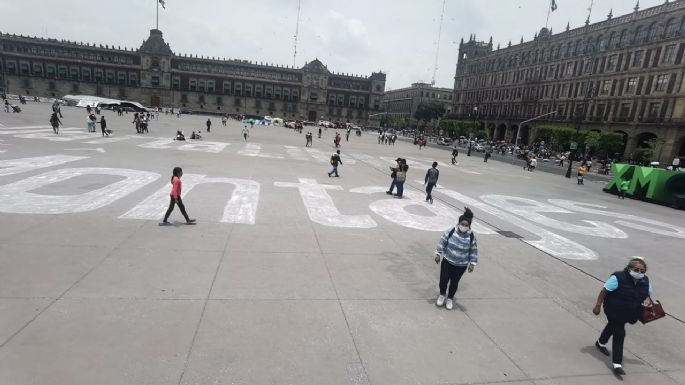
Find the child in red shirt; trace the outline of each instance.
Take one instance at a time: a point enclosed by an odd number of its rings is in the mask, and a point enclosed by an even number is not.
[[[180,179],[183,174],[181,167],[175,167],[172,172],[173,174],[171,179],[172,189],[170,195],[170,203],[165,215],[163,222],[165,224],[169,224],[168,219],[170,215],[173,210],[175,205],[178,205],[180,210],[182,214],[186,220],[186,224],[191,224],[195,223],[196,219],[190,219],[186,212],[185,207],[182,201],[181,196],[182,184]]]

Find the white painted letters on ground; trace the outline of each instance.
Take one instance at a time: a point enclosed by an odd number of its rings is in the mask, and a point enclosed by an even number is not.
[[[259,183],[251,180],[228,178],[208,178],[204,175],[190,174],[183,174],[183,190],[181,195],[183,199],[194,188],[202,184],[222,183],[234,185],[235,187],[228,202],[224,208],[223,215],[220,222],[227,223],[255,224],[260,188]],[[172,187],[168,184],[118,218],[131,219],[153,220],[160,219],[163,215],[169,203],[169,196]]]
[[[462,214],[451,207],[439,202],[432,204],[427,204],[423,202],[424,195],[420,193],[405,190],[403,194],[403,199],[388,198],[374,201],[368,206],[372,211],[390,222],[406,227],[426,231],[443,231],[448,228],[456,225],[457,219]],[[385,193],[386,188],[379,186],[367,186],[365,187],[353,188],[349,192],[366,194]],[[476,233],[489,235],[497,233],[490,228],[474,221],[473,225],[473,229]],[[418,206],[430,212],[430,216],[411,213],[406,209],[410,206]]]
[[[47,156],[27,158],[0,160],[0,176],[6,176],[43,168],[51,167],[71,162],[88,158],[89,157],[62,155],[50,155],[52,156]]]
[[[572,232],[577,234],[608,238],[617,238],[622,239],[627,238],[627,234],[621,230],[607,223],[585,220],[582,221],[592,226],[583,226],[561,221],[543,215],[540,213],[554,213],[571,214],[572,212],[560,207],[548,204],[525,198],[499,195],[481,195],[480,199],[489,204],[500,208],[515,214],[536,223],[559,230]]]
[[[605,209],[605,206],[588,203],[577,202],[560,199],[549,199],[548,201],[553,204],[573,211],[619,218],[615,223],[619,225],[655,234],[685,239],[685,229],[674,225],[650,219],[638,217],[633,215],[614,212],[598,209]],[[638,224],[633,222],[641,222],[649,225]]]
[[[597,255],[593,250],[589,249],[582,245],[544,229],[534,224],[475,199],[464,195],[452,190],[442,189],[439,192],[472,208],[477,208],[482,211],[508,222],[540,237],[539,241],[523,240],[527,243],[542,251],[546,252],[556,257],[568,259],[581,260],[592,260],[597,259]]]
[[[354,228],[372,228],[377,226],[376,222],[368,215],[344,215],[339,212],[332,199],[326,190],[344,190],[340,185],[320,185],[315,179],[299,178],[299,183],[281,182],[275,182],[274,185],[278,187],[293,187],[297,188],[310,218],[314,222],[327,226],[335,227]]]
[[[94,210],[105,206],[139,189],[145,185],[158,179],[160,174],[136,170],[113,168],[68,168],[48,172],[0,187],[0,212],[11,213],[40,214],[60,214],[86,212]],[[36,189],[45,187],[55,183],[66,181],[84,175],[108,175],[125,177],[126,179],[113,183],[99,189],[76,195],[53,195],[37,194],[29,192]]]

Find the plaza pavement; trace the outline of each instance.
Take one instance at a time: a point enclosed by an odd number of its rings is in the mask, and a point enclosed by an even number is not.
[[[603,183],[587,181],[585,187],[552,173],[524,172],[517,165],[460,156],[460,165],[448,167],[449,153],[398,141],[395,146],[377,145],[375,135],[343,137],[341,178],[327,178],[334,130],[326,130],[322,139],[316,139],[316,127],[304,127],[315,134],[313,150],[304,150],[304,136],[280,127],[253,127],[248,146],[239,135],[242,125],[232,120],[226,128],[214,116],[211,134],[204,133],[205,116],[164,116],[150,124],[150,135],[134,135],[131,113],[122,117],[104,111],[115,136],[108,138],[85,133],[85,110],[65,107],[62,132],[57,139],[48,127],[50,105],[28,103],[21,114],[0,115],[0,385],[159,384],[562,384],[685,384],[685,302],[683,298],[685,218],[682,211],[632,200],[620,200],[601,191]],[[590,313],[604,278],[623,267],[631,255],[645,255],[655,295],[671,315],[652,324],[628,326],[624,360],[627,376],[613,377],[609,361],[592,346],[606,320]],[[434,306],[439,272],[432,255],[441,230],[448,227],[467,203],[475,212],[480,260],[475,272],[464,276],[457,294],[458,309],[450,311]],[[174,226],[159,226],[163,209],[156,216],[133,211],[157,192],[167,188],[172,167],[183,166],[185,186],[203,177],[257,182],[260,191],[253,224],[243,211],[226,216],[224,210],[235,187],[224,183],[200,184],[183,198],[190,215],[198,220],[197,226],[184,226],[177,210],[172,216]],[[125,176],[85,173],[22,193],[21,184],[67,173],[69,168],[125,169],[155,179],[132,191],[118,190],[97,208],[75,213],[44,214],[68,210],[69,198],[121,183]],[[387,166],[397,156],[411,159],[405,200],[394,200],[382,192],[390,182]],[[433,207],[423,202],[422,183],[426,168],[433,159],[443,162]],[[62,154],[85,158],[40,169],[19,170],[13,160]],[[163,142],[178,130],[203,130],[205,146]],[[304,198],[293,185],[302,180],[327,185],[324,196],[309,189]],[[328,201],[333,202],[339,213],[313,203]],[[169,199],[162,193],[163,208]]]

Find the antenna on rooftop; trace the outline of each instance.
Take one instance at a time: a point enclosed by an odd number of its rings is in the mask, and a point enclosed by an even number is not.
[[[296,26],[294,38],[294,48],[293,63],[293,67],[297,66],[296,65],[297,45],[299,30],[300,13],[301,5],[301,0],[298,0],[297,17],[296,22]]]
[[[445,7],[446,0],[443,0],[442,10],[440,18],[438,34],[435,57],[433,73],[431,84],[432,86],[435,85],[435,80],[438,67],[438,63],[439,51],[441,36],[442,27],[444,15]]]

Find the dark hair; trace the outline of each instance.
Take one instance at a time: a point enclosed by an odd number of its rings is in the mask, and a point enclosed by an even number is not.
[[[461,215],[458,220],[458,223],[460,223],[464,220],[468,221],[469,225],[470,226],[471,226],[473,217],[474,217],[473,212],[467,207],[465,207],[465,211],[464,214]]]
[[[438,166],[438,162],[434,161],[432,164],[432,167],[437,167]]]
[[[647,271],[647,265],[643,257],[632,257],[625,269],[626,270],[632,270],[638,264],[642,264],[640,265],[644,266],[645,271]]]
[[[171,180],[173,183],[173,177],[179,177],[180,179],[180,175],[182,172],[182,168],[180,167],[175,167],[172,172],[172,176]]]

